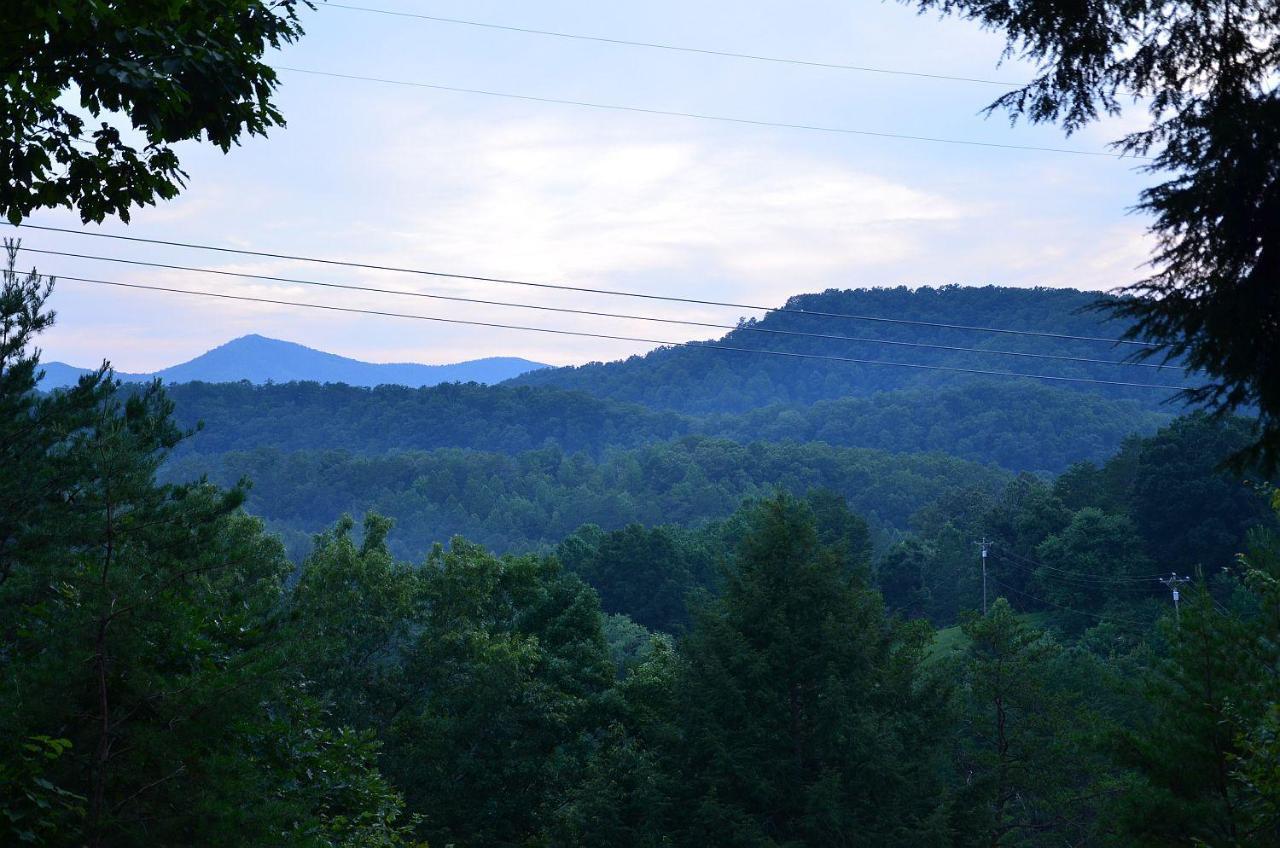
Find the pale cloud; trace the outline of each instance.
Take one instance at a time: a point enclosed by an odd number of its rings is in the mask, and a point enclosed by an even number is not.
[[[570,279],[589,284],[622,276],[646,275],[670,291],[688,287],[689,276],[732,277],[739,289],[775,291],[780,273],[797,289],[822,286],[857,269],[884,269],[923,247],[924,225],[958,219],[966,210],[963,202],[827,160],[759,146],[728,146],[720,139],[674,141],[636,140],[600,132],[583,134],[588,125],[544,121],[494,127],[477,142],[448,139],[430,124],[402,134],[377,157],[404,187],[420,183],[426,200],[422,209],[407,211],[400,233],[405,254],[451,267],[537,279]],[[443,190],[433,162],[451,162],[450,170],[466,179],[445,177]],[[425,163],[417,172],[405,162]]]

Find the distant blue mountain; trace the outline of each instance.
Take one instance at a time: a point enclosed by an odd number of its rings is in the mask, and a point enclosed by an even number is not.
[[[516,357],[493,357],[445,365],[402,363],[381,364],[365,362],[254,334],[235,339],[186,362],[149,374],[117,373],[120,379],[129,382],[149,380],[158,377],[167,383],[202,381],[214,383],[248,381],[255,384],[309,381],[357,386],[398,385],[421,387],[450,382],[496,383],[548,366]],[[57,362],[41,364],[46,373],[40,387],[45,390],[74,384],[88,370]]]

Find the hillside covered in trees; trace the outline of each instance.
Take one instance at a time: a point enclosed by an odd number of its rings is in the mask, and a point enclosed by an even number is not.
[[[1265,477],[1223,464],[1253,437],[1252,421],[1175,415],[1147,401],[1025,381],[977,378],[804,400],[777,392],[759,409],[679,411],[556,386],[355,387],[301,383],[122,386],[100,372],[69,389],[40,394],[31,339],[46,325],[39,286],[9,273],[2,303],[15,330],[0,350],[0,436],[9,460],[0,469],[0,739],[0,836],[17,844],[182,844],[575,846],[830,845],[852,832],[879,846],[1277,844],[1275,663],[1280,498]],[[1183,593],[1174,616],[1168,588]]]
[[[177,420],[185,427],[205,426],[177,454],[193,451],[211,455],[265,448],[287,451],[341,450],[366,456],[390,451],[456,448],[513,454],[550,446],[599,458],[612,449],[629,449],[690,435],[716,436],[739,442],[823,442],[833,446],[868,448],[899,453],[938,452],[1011,470],[1059,472],[1080,459],[1102,462],[1132,433],[1149,433],[1173,417],[1172,410],[1151,409],[1136,400],[1102,398],[1038,383],[976,380],[955,387],[888,391],[868,397],[849,397],[803,405],[778,403],[740,414],[686,415],[549,387],[484,387],[473,384],[452,384],[424,389],[384,386],[374,389],[307,383],[268,385],[189,383],[169,387]]]
[[[400,451],[368,457],[339,452],[284,452],[267,449],[222,455],[216,463],[196,453],[167,467],[166,476],[181,480],[204,471],[224,486],[251,475],[249,508],[295,538],[305,539],[330,524],[334,515],[375,511],[396,519],[400,552],[407,556],[458,533],[500,550],[522,551],[554,543],[584,522],[614,528],[633,522],[695,524],[726,516],[745,498],[764,495],[780,487],[801,493],[817,486],[845,493],[879,528],[905,527],[911,515],[947,491],[964,486],[994,490],[1007,476],[1004,472],[938,454],[895,456],[878,451],[829,447],[822,444],[740,444],[702,436],[611,453],[600,462],[553,447],[513,455],[446,449],[427,452]]]
[[[0,280],[0,847],[61,848],[1280,848],[1280,42],[1276,1],[906,0],[880,8],[629,4],[612,31],[564,4],[541,24],[288,0],[8,0],[0,9],[0,212],[35,246],[8,239]],[[376,365],[250,334],[157,377],[41,365],[41,336],[53,326],[54,269],[75,285],[63,350],[150,356],[254,316],[299,339],[380,336],[379,349],[416,357],[429,327],[434,360],[486,355],[491,331],[541,338],[538,357],[578,361],[600,341],[660,344],[614,333],[612,321],[698,328],[714,338],[566,369],[491,357],[444,367]],[[794,295],[782,309],[722,303],[804,280],[933,274],[1123,285],[1124,297],[1067,289],[941,286],[846,289]],[[1019,123],[1058,125],[1074,142],[958,123],[975,109],[964,88]],[[306,25],[321,41],[305,55],[367,60],[360,74],[276,63]],[[963,18],[986,30],[899,31],[896,5]],[[1113,214],[1135,201],[1152,261],[1131,275],[1143,239]],[[977,62],[1001,34],[1009,73],[991,80]],[[625,315],[594,306],[605,295],[666,312]],[[1122,135],[1107,147],[1085,131],[1101,118]],[[198,151],[237,150],[238,174]],[[286,123],[291,140],[278,149],[259,143]],[[19,254],[55,264],[20,274]]]
[[[1140,367],[1114,365],[1141,349],[1106,341],[1120,338],[1129,325],[1098,307],[1114,300],[1101,293],[1062,289],[954,286],[836,290],[790,297],[783,309],[759,318],[747,317],[714,344],[746,350],[767,349],[786,353],[831,356],[949,368],[985,370],[1132,383],[1183,385],[1181,368],[1145,367],[1162,364],[1155,359]],[[916,367],[895,367],[786,356],[772,356],[691,346],[661,348],[625,361],[534,371],[511,380],[516,384],[578,389],[603,397],[688,413],[741,412],[776,403],[805,403],[906,388],[937,388],[968,384],[974,375]],[[1156,410],[1174,393],[1167,390],[1062,382],[1062,386],[1101,397],[1133,399]],[[974,332],[967,327],[1010,329],[1034,334]],[[832,316],[861,316],[861,320]]]

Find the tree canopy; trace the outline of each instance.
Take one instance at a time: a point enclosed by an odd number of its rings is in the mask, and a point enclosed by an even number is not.
[[[245,135],[262,135],[285,120],[272,101],[277,74],[264,60],[265,51],[296,40],[302,33],[296,12],[307,0],[226,0],[95,2],[76,0],[9,0],[0,9],[0,29],[4,42],[0,61],[0,211],[15,225],[36,209],[66,207],[75,210],[86,223],[115,215],[127,221],[133,208],[176,196],[186,180],[173,146],[182,141],[203,140],[226,152]]]
[[[851,844],[955,846],[1280,845],[1280,785],[1275,781],[1279,547],[1266,486],[1242,487],[1219,462],[1248,435],[1246,426],[1197,414],[1127,444],[1103,466],[1080,464],[1054,480],[947,460],[807,445],[747,446],[701,437],[588,459],[551,448],[512,455],[384,456],[374,463],[318,454],[293,467],[296,491],[279,504],[315,520],[334,514],[295,565],[261,520],[245,513],[247,483],[233,476],[223,488],[165,461],[185,437],[162,386],[125,391],[104,368],[69,389],[41,395],[35,336],[49,324],[47,281],[8,269],[0,293],[0,703],[0,842],[68,848],[146,843],[354,848],[418,845],[731,846],[774,848]],[[500,554],[457,535],[433,545],[435,532],[466,523],[475,510],[537,550]],[[1153,551],[1181,570],[1227,562],[1188,588],[1180,619],[1148,572]],[[992,546],[992,601],[984,617],[973,540],[985,534]],[[569,522],[603,506],[616,529]],[[411,522],[435,503],[448,505],[428,531]],[[407,536],[377,508],[397,505]],[[361,504],[361,521],[340,515],[342,503]]]
[[[1128,335],[1157,340],[1163,355],[1182,358],[1209,378],[1186,396],[1222,410],[1258,407],[1262,434],[1251,450],[1273,468],[1280,460],[1280,365],[1272,353],[1280,343],[1280,93],[1274,82],[1280,67],[1280,7],[1270,0],[1110,0],[1068,4],[1051,0],[903,0],[920,8],[964,15],[1008,36],[1007,54],[1029,59],[1040,65],[1035,80],[998,98],[990,107],[1035,122],[1059,122],[1070,133],[1106,114],[1119,115],[1126,101],[1149,112],[1150,125],[1114,142],[1119,152],[1146,157],[1145,170],[1164,179],[1142,193],[1137,209],[1150,214],[1157,242],[1153,275],[1127,288],[1134,297],[1109,304],[1114,313],[1136,320]]]

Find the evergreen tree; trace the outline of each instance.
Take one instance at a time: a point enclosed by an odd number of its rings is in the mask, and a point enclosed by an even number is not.
[[[1242,730],[1236,741],[1238,752],[1234,760],[1233,778],[1239,791],[1244,838],[1260,845],[1280,846],[1280,535],[1271,530],[1259,530],[1252,533],[1249,553],[1240,558],[1252,613],[1256,612],[1254,647],[1259,652],[1259,664],[1267,671],[1257,681],[1259,710],[1255,713],[1237,713]],[[1280,490],[1271,489],[1271,507],[1280,513]]]
[[[936,737],[936,704],[919,676],[927,629],[896,626],[885,619],[879,597],[844,567],[840,551],[821,546],[812,513],[795,499],[782,495],[759,504],[727,578],[723,597],[702,608],[685,646],[676,696],[682,729],[683,778],[687,787],[685,839],[690,844],[761,846],[841,844],[855,840],[884,846],[929,844],[942,838],[933,815],[938,804],[936,764],[930,752]]]
[[[103,400],[114,390],[104,371],[93,372],[65,391],[42,396],[34,390],[42,376],[38,350],[33,346],[36,336],[53,325],[55,314],[46,307],[54,282],[35,273],[21,274],[16,270],[17,244],[5,239],[7,262],[0,275],[0,585],[9,579],[16,564],[25,558],[24,547],[44,539],[63,518],[68,508],[62,493],[71,486],[78,472],[78,456],[69,443],[91,425]]]
[[[21,840],[56,845],[188,844],[389,845],[401,843],[400,799],[371,766],[372,742],[320,731],[311,701],[282,666],[276,614],[288,565],[280,545],[239,509],[244,489],[220,490],[206,483],[159,485],[155,469],[182,435],[170,418],[171,407],[157,384],[123,397],[108,372],[92,374],[65,395],[35,399],[37,355],[26,348],[33,334],[52,320],[41,308],[51,286],[11,272],[0,290],[4,343],[0,348],[0,425],[25,453],[0,466],[0,494],[9,499],[25,490],[29,499],[3,521],[3,573],[0,578],[0,767],[3,828]]]
[[[986,616],[971,616],[962,627],[971,644],[960,664],[957,694],[961,733],[957,741],[960,784],[953,800],[953,822],[960,846],[1014,846],[1087,844],[1092,835],[1093,809],[1086,801],[1105,772],[1090,751],[1087,733],[1101,720],[1088,709],[1083,694],[1074,689],[1064,651],[1051,637],[1022,623],[1004,598],[997,598]]]
[[[1265,666],[1259,653],[1256,626],[1245,617],[1220,608],[1202,583],[1183,593],[1180,620],[1164,621],[1169,650],[1150,673],[1144,689],[1148,708],[1143,723],[1120,738],[1119,762],[1136,770],[1139,779],[1134,788],[1117,799],[1114,815],[1129,844],[1139,846],[1268,844],[1251,841],[1244,788],[1232,773],[1242,754],[1239,740],[1251,730],[1250,717],[1261,717],[1265,711]]]
[[[963,15],[1007,35],[1007,52],[1038,65],[1036,78],[999,97],[990,107],[1035,122],[1056,122],[1072,133],[1104,115],[1119,115],[1126,99],[1147,109],[1151,124],[1114,142],[1119,152],[1152,156],[1147,169],[1166,180],[1143,191],[1139,208],[1153,216],[1152,232],[1156,238],[1155,274],[1129,288],[1130,297],[1105,304],[1113,312],[1136,321],[1128,336],[1152,339],[1161,345],[1145,354],[1184,357],[1192,368],[1209,376],[1204,385],[1183,394],[1220,410],[1257,408],[1260,436],[1253,448],[1272,469],[1280,465],[1280,363],[1271,353],[1277,346],[1280,265],[1280,99],[1273,82],[1280,67],[1280,12],[1274,0],[1109,0],[1065,3],[1059,0],[903,0],[918,7]]]

